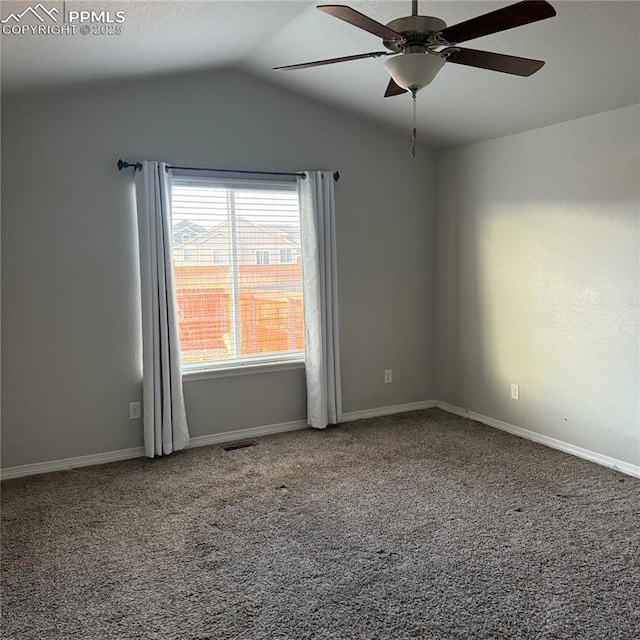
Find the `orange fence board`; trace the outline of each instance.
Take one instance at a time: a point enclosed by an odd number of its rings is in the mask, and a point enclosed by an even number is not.
[[[239,281],[240,355],[284,352],[304,349],[303,310],[301,286],[301,268],[299,264],[289,265],[240,265]],[[221,360],[230,358],[232,324],[231,319],[231,286],[229,268],[224,266],[175,267],[176,294],[178,310],[180,341],[184,362],[195,362],[199,360]]]

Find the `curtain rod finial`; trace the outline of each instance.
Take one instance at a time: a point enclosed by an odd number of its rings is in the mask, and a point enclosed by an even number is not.
[[[335,171],[333,174],[334,181],[338,182],[337,181],[341,178],[340,177],[339,171]]]
[[[130,167],[134,167],[134,173],[138,170],[142,171],[142,163],[140,162],[130,163],[121,159],[119,159],[117,163],[117,167],[119,171]]]

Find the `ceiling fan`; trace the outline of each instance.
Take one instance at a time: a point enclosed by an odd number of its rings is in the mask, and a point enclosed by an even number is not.
[[[481,68],[521,76],[530,76],[544,65],[543,61],[459,47],[459,43],[556,16],[556,10],[545,0],[525,0],[451,26],[436,17],[418,15],[418,0],[412,0],[412,15],[395,19],[385,25],[347,6],[341,5],[319,5],[318,9],[381,38],[384,46],[390,51],[379,51],[273,68],[277,70],[295,70],[367,58],[392,56],[383,64],[391,77],[384,96],[389,97],[411,92],[415,102],[416,93],[431,82],[446,62]]]

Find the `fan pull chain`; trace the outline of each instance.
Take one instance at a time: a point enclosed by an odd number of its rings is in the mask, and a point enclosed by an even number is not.
[[[416,142],[417,138],[416,105],[416,98],[417,92],[414,90],[412,90],[413,112],[413,124],[411,140],[412,141],[411,152],[411,157],[412,159],[416,157]]]

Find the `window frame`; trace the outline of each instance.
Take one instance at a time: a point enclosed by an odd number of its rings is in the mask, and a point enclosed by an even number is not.
[[[296,250],[293,248],[279,248],[279,264],[297,264],[296,255]],[[291,258],[283,261],[283,254]]]
[[[259,249],[255,251],[255,265],[260,266],[267,266],[271,265],[270,255],[270,251],[267,249]]]
[[[196,248],[192,247],[182,248],[183,254],[182,258],[185,263],[190,263],[197,262],[198,257],[198,253]]]
[[[181,363],[181,372],[184,379],[191,380],[208,379],[212,378],[304,369],[305,365],[305,354],[303,350],[252,356],[210,362],[196,363]],[[254,188],[266,187],[270,183],[275,184],[292,183],[296,186],[290,191],[295,191],[298,195],[298,204],[300,208],[299,191],[297,187],[295,177],[287,179],[280,176],[271,178],[267,176],[258,179],[237,174],[231,174],[221,177],[214,172],[210,175],[203,175],[201,171],[175,170],[169,172],[172,187],[174,178],[192,179],[204,181],[208,178],[215,178],[221,188]],[[301,256],[301,245],[297,252]]]

